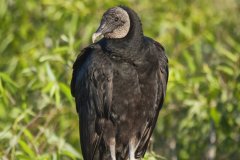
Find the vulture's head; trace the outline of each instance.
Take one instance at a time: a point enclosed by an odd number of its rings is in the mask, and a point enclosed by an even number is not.
[[[130,19],[128,13],[123,8],[119,7],[113,7],[115,8],[111,8],[104,13],[99,27],[92,37],[92,41],[95,42],[97,38],[102,36],[106,38],[115,39],[123,38],[124,37],[128,34],[130,27]]]

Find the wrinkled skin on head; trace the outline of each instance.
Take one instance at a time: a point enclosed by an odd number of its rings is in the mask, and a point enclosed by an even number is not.
[[[114,39],[121,38],[125,37],[128,33],[130,28],[130,21],[128,13],[123,9],[120,7],[114,7],[105,12],[103,16],[99,27],[92,37],[93,42],[95,42],[98,37],[103,36],[106,38]]]

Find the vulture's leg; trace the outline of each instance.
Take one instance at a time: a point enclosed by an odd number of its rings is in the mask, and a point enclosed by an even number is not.
[[[112,160],[116,160],[116,153],[115,149],[116,143],[115,138],[111,138],[110,141],[110,152]]]
[[[135,153],[137,146],[137,144],[136,137],[134,137],[130,139],[129,146],[129,160],[139,160],[135,158]]]

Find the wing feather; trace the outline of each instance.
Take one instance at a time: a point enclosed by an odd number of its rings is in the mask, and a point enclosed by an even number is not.
[[[101,47],[94,45],[83,49],[81,53],[78,57],[73,66],[73,72],[71,84],[71,93],[75,98],[77,111],[79,115],[80,121],[80,130],[81,146],[84,158],[87,160],[98,159],[99,153],[97,153],[100,142],[102,137],[103,131],[103,124],[102,120],[108,119],[111,111],[112,95],[112,81],[113,75],[112,70],[111,63],[108,59],[102,52]]]
[[[154,105],[156,105],[154,115],[153,117],[149,117],[149,119],[147,123],[146,122],[146,126],[143,131],[136,150],[135,155],[136,158],[142,158],[145,153],[148,147],[149,141],[156,124],[158,117],[160,109],[161,110],[165,96],[167,87],[168,77],[168,60],[165,54],[163,46],[159,43],[151,39],[149,39],[150,43],[152,43],[153,46],[149,47],[151,48],[150,51],[155,53],[156,55],[157,53],[158,63],[158,69],[156,79],[157,77],[157,83],[158,89],[156,95],[156,101]]]

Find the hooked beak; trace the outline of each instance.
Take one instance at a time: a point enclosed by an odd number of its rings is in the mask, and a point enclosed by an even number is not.
[[[97,38],[103,35],[102,34],[101,32],[95,32],[92,36],[92,42],[95,43]]]
[[[92,36],[92,42],[95,43],[97,38],[104,35],[106,32],[106,23],[101,23],[101,24],[97,30]]]

